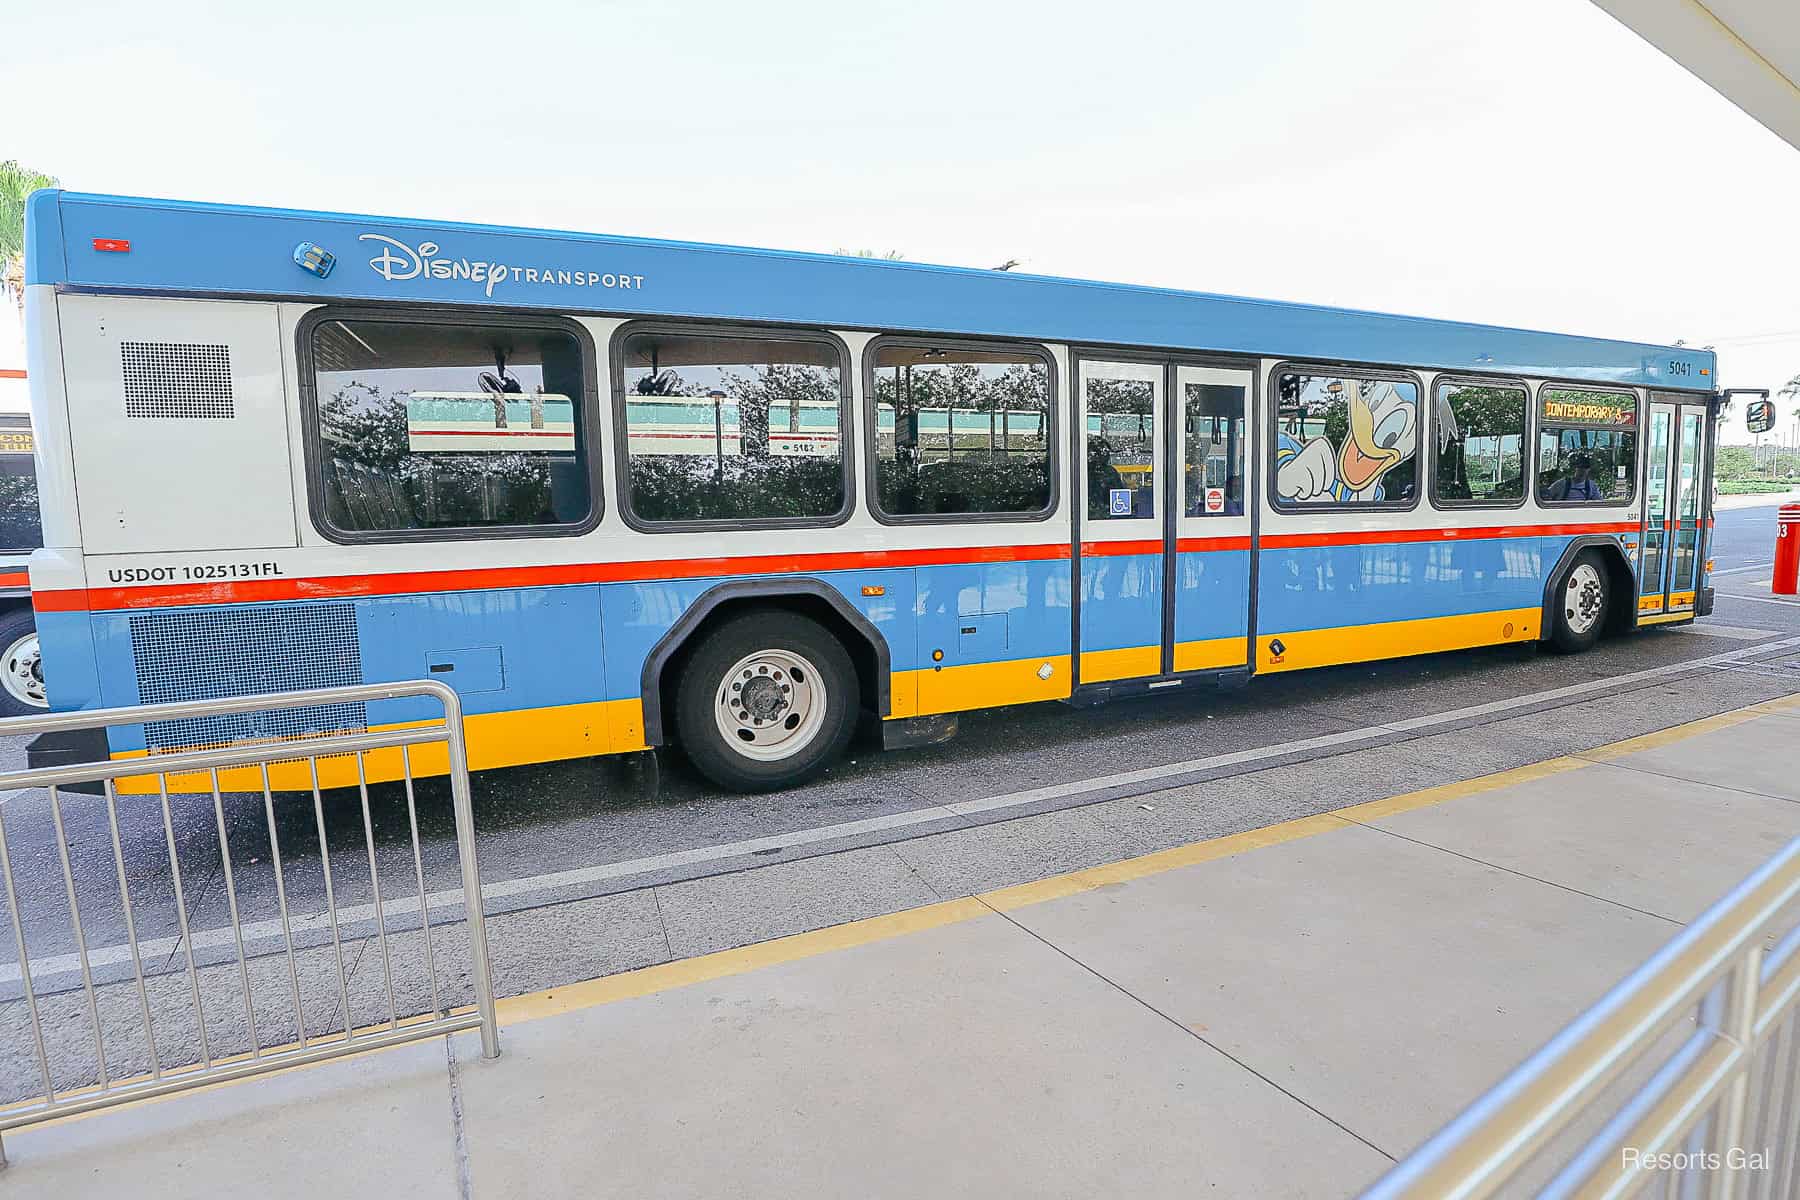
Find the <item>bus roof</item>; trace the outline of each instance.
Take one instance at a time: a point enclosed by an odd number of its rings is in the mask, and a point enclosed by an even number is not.
[[[894,261],[603,235],[111,196],[43,190],[28,200],[27,282],[68,288],[210,296],[478,305],[564,312],[707,318],[1387,364],[1709,391],[1717,382],[1715,356],[1708,351],[1167,289]],[[336,259],[323,277],[296,261],[308,243]]]

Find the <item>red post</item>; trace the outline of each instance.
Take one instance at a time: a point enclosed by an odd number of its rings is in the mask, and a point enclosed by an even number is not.
[[[1778,529],[1771,591],[1781,595],[1796,595],[1800,590],[1800,504],[1782,504],[1778,511]]]

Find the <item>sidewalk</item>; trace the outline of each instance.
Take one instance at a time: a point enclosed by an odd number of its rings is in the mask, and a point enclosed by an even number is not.
[[[1800,830],[1800,781],[1792,771],[1800,698],[1789,697],[1584,753],[997,891],[503,1001],[502,1058],[484,1063],[470,1034],[6,1135],[11,1165],[0,1181],[20,1196],[820,1196],[1352,1195],[1440,1125]],[[1172,806],[1190,801],[1168,792],[1144,801]]]

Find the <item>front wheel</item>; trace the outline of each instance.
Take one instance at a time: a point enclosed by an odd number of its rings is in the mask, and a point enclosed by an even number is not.
[[[736,617],[706,635],[683,667],[676,698],[676,724],[683,747],[694,765],[711,781],[735,791],[763,791],[792,786],[813,775],[842,753],[853,732],[859,695],[854,667],[840,642],[819,623],[795,614],[769,610]]]
[[[1553,647],[1562,653],[1575,653],[1587,650],[1597,641],[1604,628],[1610,602],[1610,581],[1605,567],[1593,551],[1585,551],[1578,555],[1559,582],[1552,613],[1550,640]]]
[[[48,707],[34,613],[27,607],[0,614],[0,717],[16,717],[41,712]]]

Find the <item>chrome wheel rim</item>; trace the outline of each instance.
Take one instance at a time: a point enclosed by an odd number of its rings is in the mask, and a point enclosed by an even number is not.
[[[1576,634],[1585,634],[1595,626],[1601,617],[1604,600],[1603,584],[1598,570],[1589,563],[1580,563],[1572,569],[1566,582],[1563,600],[1564,619],[1569,629]]]
[[[822,681],[816,668],[808,659],[787,649],[761,649],[741,658],[724,676],[715,697],[715,722],[724,741],[739,755],[756,761],[773,762],[792,758],[812,743],[823,725],[827,707]]]
[[[10,697],[22,704],[38,708],[48,708],[45,685],[43,679],[39,638],[35,631],[17,639],[8,646],[0,657],[0,679]]]

